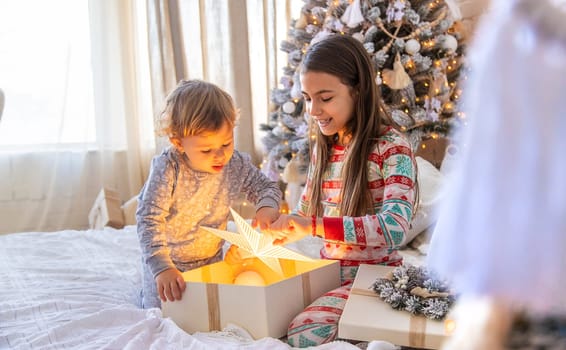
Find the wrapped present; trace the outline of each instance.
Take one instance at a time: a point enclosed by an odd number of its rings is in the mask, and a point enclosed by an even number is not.
[[[381,340],[390,342],[397,345],[429,349],[439,349],[448,336],[444,321],[429,319],[422,315],[415,315],[403,310],[395,310],[388,304],[380,299],[371,287],[377,279],[386,277],[395,267],[362,264],[359,269],[341,317],[339,323],[338,335],[340,338],[364,341]]]

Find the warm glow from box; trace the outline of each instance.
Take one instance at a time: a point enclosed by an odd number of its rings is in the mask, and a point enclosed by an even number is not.
[[[310,271],[332,264],[334,260],[313,260],[309,262],[285,259],[279,259],[283,274],[281,275],[274,271],[258,258],[246,259],[244,263],[231,265],[223,261],[204,266],[200,268],[183,272],[183,276],[186,282],[196,282],[234,285],[237,276],[246,271],[253,271],[261,276],[265,282],[264,286],[268,286]]]
[[[445,329],[446,334],[449,335],[453,334],[454,331],[456,327],[456,322],[452,319],[446,319],[444,323]]]

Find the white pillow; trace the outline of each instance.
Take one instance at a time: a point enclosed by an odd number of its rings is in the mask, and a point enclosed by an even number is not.
[[[436,208],[441,198],[441,188],[444,176],[434,165],[423,158],[417,156],[416,159],[418,170],[418,175],[417,179],[419,187],[419,205],[411,223],[411,227],[406,236],[404,246],[409,243],[419,234],[435,223],[437,218]]]

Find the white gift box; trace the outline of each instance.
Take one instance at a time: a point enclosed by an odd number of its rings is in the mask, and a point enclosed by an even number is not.
[[[231,323],[246,329],[256,340],[263,337],[281,338],[287,334],[287,329],[292,319],[314,300],[325,293],[340,286],[339,262],[326,260],[298,261],[279,258],[284,275],[280,275],[256,258],[251,266],[246,267],[230,265],[223,261],[183,273],[187,286],[181,300],[162,304],[163,315],[172,319],[179,327],[188,332],[220,330]],[[250,269],[257,272],[264,278],[265,285],[243,285],[233,284],[236,277],[241,271]]]
[[[445,322],[429,319],[421,315],[413,315],[406,311],[393,309],[390,305],[380,299],[376,293],[370,288],[377,278],[384,278],[394,267],[361,264],[359,268],[348,299],[340,319],[338,335],[340,338],[364,341],[381,340],[398,345],[429,349],[439,349],[447,337]]]

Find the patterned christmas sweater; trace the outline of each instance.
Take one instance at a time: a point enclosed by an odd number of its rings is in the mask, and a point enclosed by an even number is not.
[[[368,159],[368,187],[373,199],[373,213],[360,217],[339,216],[338,207],[342,182],[340,176],[346,151],[345,147],[334,145],[330,154],[330,160],[324,173],[322,186],[323,202],[324,245],[321,251],[321,258],[340,260],[342,267],[357,266],[362,263],[371,264],[400,265],[403,259],[395,250],[403,243],[413,215],[416,192],[415,186],[416,174],[414,155],[409,143],[401,133],[390,127],[378,139]],[[304,217],[310,205],[309,194],[312,184],[312,169],[314,165],[311,163],[305,188],[295,211]]]

